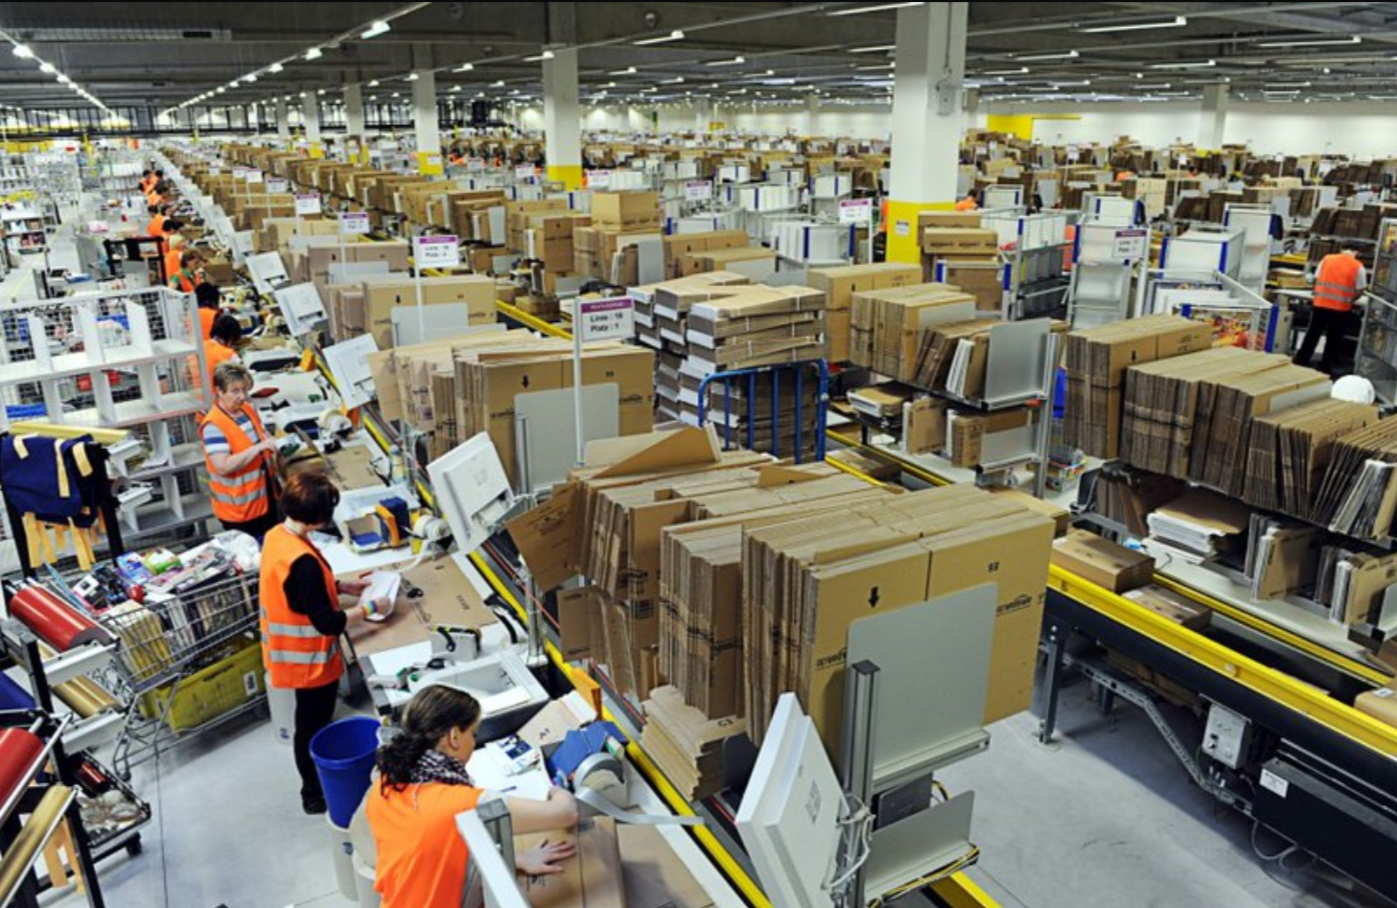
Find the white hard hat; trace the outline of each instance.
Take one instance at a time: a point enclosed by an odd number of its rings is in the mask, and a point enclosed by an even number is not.
[[[1331,395],[1333,399],[1369,405],[1373,404],[1377,398],[1373,385],[1368,379],[1354,375],[1341,377],[1335,382]]]

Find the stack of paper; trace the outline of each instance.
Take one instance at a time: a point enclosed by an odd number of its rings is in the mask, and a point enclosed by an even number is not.
[[[740,718],[724,716],[711,720],[700,711],[686,705],[676,688],[666,686],[655,689],[644,704],[647,721],[641,737],[642,746],[670,782],[691,802],[716,794],[723,788],[723,748],[725,740],[746,732],[746,722]]]

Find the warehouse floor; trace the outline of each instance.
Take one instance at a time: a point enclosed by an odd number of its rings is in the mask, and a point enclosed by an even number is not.
[[[1249,825],[1193,787],[1144,715],[1125,705],[1108,718],[1097,713],[1083,684],[1063,692],[1057,742],[1045,748],[1036,741],[1037,717],[1026,713],[993,726],[990,752],[949,770],[942,778],[953,793],[970,788],[977,792],[974,837],[983,850],[982,862],[969,874],[1006,908],[1046,908],[1118,905],[1185,906],[1379,906],[1382,900],[1354,895],[1351,884],[1306,871],[1293,873],[1253,856]],[[267,722],[245,721],[232,730],[212,733],[135,770],[134,786],[154,807],[155,817],[144,835],[145,852],[137,858],[113,857],[99,866],[109,905],[187,906],[191,908],[285,906],[340,908],[354,904],[337,894],[325,821],[301,814],[290,749],[276,743]],[[43,904],[77,908],[87,902],[70,891],[44,897]],[[1258,842],[1269,855],[1281,851],[1282,843],[1263,830]]]

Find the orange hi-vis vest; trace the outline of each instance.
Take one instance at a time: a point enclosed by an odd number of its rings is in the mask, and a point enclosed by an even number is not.
[[[183,293],[193,293],[198,285],[203,282],[195,275],[191,275],[182,268],[172,276],[171,281],[173,288],[178,290]]]
[[[201,336],[202,340],[207,341],[211,339],[211,334],[214,323],[221,313],[221,309],[217,309],[201,307],[198,310],[200,322]]]
[[[316,546],[279,524],[266,534],[261,555],[259,594],[261,605],[261,629],[264,665],[269,675],[271,686],[280,689],[300,689],[322,687],[338,680],[343,672],[343,662],[336,637],[325,635],[316,630],[309,618],[296,612],[291,608],[285,592],[285,583],[296,560],[309,553],[319,564],[332,599],[336,599],[334,575]]]
[[[381,908],[459,908],[462,902],[470,854],[455,826],[455,816],[477,808],[483,790],[468,786],[435,782],[409,785],[401,791],[375,783],[367,795],[366,815],[377,846],[375,890],[382,895]]]
[[[218,475],[206,452],[205,458],[209,481],[214,516],[222,521],[232,523],[245,523],[267,514],[270,508],[271,498],[268,477],[271,468],[270,453],[264,453],[230,476]],[[204,426],[211,423],[217,427],[228,441],[231,455],[237,455],[268,437],[260,419],[250,404],[244,404],[243,411],[252,421],[255,438],[249,438],[238,425],[236,418],[215,404],[200,423],[201,435]]]
[[[1355,257],[1340,253],[1327,255],[1321,262],[1314,283],[1314,307],[1345,312],[1350,311],[1359,294],[1358,277],[1363,265]]]
[[[146,226],[146,235],[153,237],[163,237],[163,227],[169,216],[162,214],[156,214],[151,219]]]
[[[214,375],[218,366],[237,357],[237,351],[219,342],[210,339],[203,342],[207,372],[208,388],[214,389]],[[197,356],[190,356],[191,365],[195,374],[193,383],[197,389],[202,384],[197,373]]]

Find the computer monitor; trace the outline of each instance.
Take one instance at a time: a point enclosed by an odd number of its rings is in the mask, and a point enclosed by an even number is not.
[[[801,709],[795,693],[781,695],[736,818],[736,827],[751,857],[762,886],[773,904],[795,908],[824,908],[833,904],[828,886],[838,859],[841,836],[839,821],[845,810],[844,793],[813,723]]]
[[[480,433],[428,465],[428,473],[440,510],[450,526],[457,546],[463,554],[471,553],[487,540],[513,505],[514,496],[496,448],[487,433]]]

